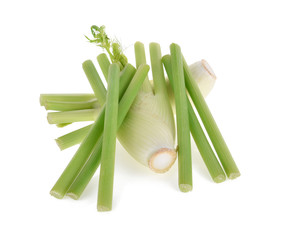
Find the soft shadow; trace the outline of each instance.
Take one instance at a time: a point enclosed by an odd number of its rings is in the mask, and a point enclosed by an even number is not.
[[[85,201],[89,201],[87,202],[93,203],[97,201],[98,184],[99,180],[99,168],[96,173],[92,178],[90,182],[88,184],[84,191],[78,200]]]

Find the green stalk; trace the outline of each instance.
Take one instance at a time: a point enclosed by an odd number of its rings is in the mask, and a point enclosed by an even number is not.
[[[153,43],[153,42],[149,45],[151,64],[151,66],[153,78],[154,87],[155,91],[155,95],[160,93],[166,97],[168,98],[168,97],[165,81],[163,66],[161,60],[162,57],[161,52],[160,45],[157,43]]]
[[[105,109],[104,127],[103,136],[103,141],[101,159],[100,175],[99,180],[98,196],[98,200],[97,207],[98,211],[108,211],[112,209],[113,187],[114,175],[115,157],[116,143],[117,121],[118,109],[119,87],[119,75],[120,69],[118,64],[114,63],[109,66],[108,83],[108,88]]]
[[[184,79],[183,67],[182,56],[180,47],[176,44],[171,44],[170,47],[172,66],[173,87],[176,106],[177,133],[178,143],[178,169],[179,183],[179,187],[182,192],[187,192],[192,190],[192,172],[191,153],[190,134],[190,130],[188,114],[187,100],[185,84]]]
[[[144,44],[140,42],[136,42],[134,45],[135,55],[136,64],[136,68],[143,64],[146,64],[146,56],[145,51]],[[141,88],[142,91],[149,92],[153,92],[153,90],[150,82],[148,76],[145,79]]]
[[[89,182],[95,173],[100,163],[100,159],[102,147],[102,137],[101,135],[96,144],[96,145],[85,164],[78,175],[77,175],[76,179],[72,184],[68,191],[68,195],[74,199],[78,199],[81,195]],[[140,65],[127,89],[120,101],[118,109],[117,130],[121,126],[135,98],[140,89],[143,82],[149,70],[149,65]]]
[[[99,108],[94,108],[96,109],[92,109],[76,110],[72,111],[54,112],[48,112],[47,117],[49,124],[57,124],[68,123],[86,121],[95,121],[101,109]]]
[[[105,103],[106,95],[106,90],[104,85],[94,65],[91,60],[86,60],[82,65],[84,71],[95,94],[101,106]]]
[[[92,99],[92,100],[77,102],[68,102],[62,101],[46,100],[44,105],[46,110],[63,111],[68,111],[79,110],[88,109],[99,108],[100,106],[100,105],[96,99]]]
[[[166,83],[162,61],[162,57],[160,45],[157,43],[150,43],[149,48],[150,52],[151,66],[153,78],[154,87],[155,95],[156,96],[158,97],[160,102],[161,102],[161,106],[163,106],[163,113],[165,117],[165,121],[168,121],[171,128],[173,130],[172,135],[175,136],[175,124],[174,119],[173,112],[170,101],[167,88]]]
[[[93,151],[96,145],[96,143],[101,136],[104,124],[104,120],[105,108],[103,107],[99,116],[96,121],[92,126],[87,136],[86,136],[73,157],[57,181],[53,187],[50,192],[51,195],[57,198],[63,198],[70,187],[86,162]],[[122,74],[124,76],[120,80],[119,95],[122,96],[123,94],[123,89],[127,88],[127,86],[131,80],[135,72],[135,68],[129,64],[128,64]]]
[[[104,76],[106,81],[108,81],[108,72],[110,64],[111,64],[106,54],[104,53],[101,54],[97,56],[97,60]]]
[[[95,124],[93,124],[88,134],[80,145],[78,149],[73,157],[59,178],[49,193],[53,196],[60,199],[63,198],[67,191],[70,186],[80,171],[85,162],[93,148],[97,140],[101,133],[99,130],[103,128],[104,116],[105,112],[105,108],[103,108]]]
[[[201,93],[199,88],[197,84],[192,77],[188,65],[183,57],[183,64],[185,80],[186,86],[192,100],[198,112],[206,130],[219,158],[222,165],[229,179],[233,179],[241,175],[234,161],[226,143],[208,107],[204,98]]]
[[[82,142],[82,141],[86,136],[88,132],[88,129],[92,128],[90,124],[87,129],[84,127],[77,130],[69,133],[58,138],[56,141],[61,150],[71,147]],[[132,75],[134,77],[135,69],[131,64],[127,64],[121,73],[120,78],[121,83],[120,86],[121,92],[123,93],[126,91],[128,82]],[[63,146],[62,148],[60,147]]]
[[[93,100],[95,99],[95,95],[93,94],[84,93],[80,94],[67,94],[63,93],[65,94],[41,94],[40,97],[40,105],[43,106],[44,106],[46,101],[50,101],[67,102],[77,102]]]
[[[60,137],[55,140],[61,151],[62,150],[63,150],[73,146],[82,142],[87,135],[90,130],[92,126],[92,124],[89,125],[84,127],[77,130],[71,132]]]
[[[190,128],[192,135],[200,153],[207,168],[214,182],[219,183],[225,181],[226,177],[226,176],[221,166],[212,149],[210,144],[207,139],[200,124],[199,123],[198,119],[190,102],[188,98],[187,100],[188,108],[188,115],[190,124]],[[162,60],[164,65],[170,82],[171,86],[173,86],[173,82],[171,64],[171,58],[168,54],[162,58]]]

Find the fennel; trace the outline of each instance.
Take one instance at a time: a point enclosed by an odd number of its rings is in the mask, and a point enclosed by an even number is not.
[[[154,85],[153,89],[147,76],[131,108],[118,132],[118,138],[121,144],[134,159],[156,172],[162,173],[170,169],[176,159],[175,140],[175,129],[174,118],[167,90],[161,58],[162,58],[160,47],[158,43],[150,43],[150,54]],[[104,30],[104,26],[101,27],[93,26],[91,28],[93,39],[88,38],[89,41],[96,44],[106,50],[110,58],[112,63],[119,63],[123,67],[127,61],[127,59],[121,50],[118,43],[109,39]],[[144,46],[141,42],[136,42],[134,46],[136,63],[136,68],[142,64],[146,64],[146,56]],[[98,59],[104,75],[107,76],[106,68],[102,62],[107,62],[105,55],[101,55]]]
[[[79,197],[73,192],[69,189],[75,188],[77,191],[76,183],[80,183],[77,185],[79,188],[79,193],[80,195],[90,180],[97,168],[100,162],[100,157],[94,153],[100,154],[101,147],[100,145],[102,142],[102,134],[104,123],[105,108],[103,108],[96,122],[92,126],[86,137],[83,141],[70,162],[67,166],[62,174],[51,190],[50,194],[58,198],[63,198],[65,194],[69,191],[69,196]],[[121,98],[122,97],[119,103],[118,126],[120,126],[124,119],[139,90],[139,89],[149,70],[149,66],[143,64],[137,71],[134,76],[130,84],[129,82],[133,76],[126,77],[124,82],[122,84],[122,77],[120,80],[119,94]],[[123,96],[123,89],[128,86]],[[90,164],[91,166],[87,165]]]
[[[170,169],[176,159],[175,140],[175,128],[173,114],[167,92],[161,59],[161,53],[159,44],[155,43],[150,43],[150,53],[154,87],[151,91],[149,80],[146,78],[140,91],[136,99],[122,125],[118,132],[118,138],[121,144],[134,159],[156,172],[161,173],[165,172]],[[144,45],[137,41],[134,46],[136,55],[136,66],[146,61],[145,60]]]
[[[192,174],[191,151],[190,126],[189,122],[187,100],[186,91],[184,79],[183,68],[182,56],[180,47],[176,44],[171,44],[170,49],[172,61],[172,69],[173,87],[175,100],[177,125],[178,151],[178,169],[179,183],[179,187],[182,192],[187,192],[192,190]]]
[[[116,143],[117,121],[118,110],[119,90],[119,66],[115,63],[109,66],[108,85],[108,90],[106,99],[104,125],[104,129],[101,158],[101,162],[99,182],[97,207],[99,211],[108,211],[112,209],[113,182],[114,177],[115,153]]]
[[[190,101],[187,99],[188,110],[188,114],[190,125],[190,130],[191,132],[197,147],[209,172],[214,182],[219,183],[225,181],[226,177],[226,176],[216,156],[212,149],[210,144],[207,139],[200,124]],[[171,55],[167,55],[162,58],[162,61],[165,67],[171,85],[173,85],[173,79],[171,65]]]
[[[192,102],[196,108],[227,175],[231,179],[238,177],[240,173],[235,163],[204,99],[214,85],[216,77],[213,71],[205,60],[200,61],[188,66],[182,55],[179,45],[175,44],[170,45],[171,56],[162,56],[160,45],[156,43],[149,43],[151,69],[153,78],[152,84],[148,77],[149,67],[146,62],[146,56],[144,45],[140,42],[136,42],[134,47],[137,71],[130,65],[118,42],[112,40],[106,35],[104,27],[91,26],[91,31],[94,38],[88,40],[106,50],[108,56],[104,53],[97,56],[97,60],[108,85],[107,91],[92,61],[88,60],[83,63],[83,69],[95,94],[41,94],[39,103],[47,109],[61,112],[48,112],[48,122],[62,128],[74,122],[85,121],[95,121],[92,124],[60,137],[56,141],[60,149],[65,149],[76,144],[81,143],[78,149],[68,165],[53,187],[50,194],[58,198],[62,198],[67,195],[75,199],[79,198],[101,162],[97,209],[100,211],[111,210],[112,203],[116,134],[122,145],[131,156],[145,166],[158,173],[163,173],[169,170],[174,163],[178,155],[178,181],[180,190],[184,192],[192,190],[191,137],[191,133],[213,180],[218,183],[226,179],[225,174],[205,135],[193,108]],[[177,147],[175,147],[175,124],[173,110],[174,108],[176,113],[177,137]],[[165,79],[163,63],[169,79]]]
[[[183,62],[185,82],[187,89],[204,125],[220,160],[227,175],[229,179],[233,179],[239,177],[240,173],[224,139],[214,119],[200,90],[198,86],[194,80],[190,70],[184,58],[183,57]]]
[[[79,174],[77,175],[75,180],[70,187],[67,194],[71,197],[75,199],[79,198],[89,182],[93,176],[100,162],[101,151],[102,145],[102,135],[96,141],[96,143],[86,162],[82,167]],[[149,65],[142,64],[137,70],[125,92],[122,97],[121,90],[123,88],[121,85],[127,85],[122,81],[122,77],[120,80],[120,98],[118,109],[117,129],[119,129],[123,122],[130,108],[133,103],[136,96],[149,70]],[[101,128],[96,130],[102,134]]]
[[[197,83],[204,97],[206,97],[212,89],[216,80],[216,76],[215,76],[213,71],[209,65],[205,60],[201,60],[190,65],[189,68],[191,72],[193,78]],[[71,147],[77,144],[81,143],[91,127],[91,125],[87,126],[79,129],[69,133],[57,138],[56,141],[58,145],[61,150]],[[175,108],[174,99],[172,88],[167,81],[167,89],[171,104],[173,108]],[[84,101],[83,96],[82,99],[76,99],[78,102],[78,108],[72,110],[79,110],[83,108],[81,108],[85,103],[88,104],[88,101]],[[98,61],[101,68],[106,68],[100,62],[98,57]],[[92,116],[89,120],[93,120]],[[206,82],[208,84],[201,84]],[[102,55],[107,56],[104,54],[99,54]],[[109,65],[109,61],[107,64]],[[107,71],[105,74],[107,75]],[[82,100],[81,102],[78,100]]]

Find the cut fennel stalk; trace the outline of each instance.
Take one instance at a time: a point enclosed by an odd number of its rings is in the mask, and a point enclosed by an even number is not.
[[[172,140],[166,140],[169,139],[173,139],[173,132],[166,130],[165,125],[170,124],[160,120],[165,117],[158,114],[161,110],[162,103],[158,102],[162,100],[157,93],[154,95],[153,90],[149,91],[149,85],[144,83],[144,87],[139,93],[127,116],[118,132],[118,140],[122,143],[124,148],[129,152],[132,157],[153,170],[157,172],[164,172],[158,169],[165,169],[169,168],[171,161],[175,158],[176,152],[168,150],[165,145],[174,147]],[[204,59],[189,66],[194,80],[196,81],[204,97],[212,90],[216,79],[214,73],[209,65]],[[80,143],[84,139],[91,127],[91,125],[87,126],[57,138],[56,141],[61,150],[65,149]],[[174,101],[171,101],[173,97],[172,89],[167,81],[167,90],[173,109],[174,107]],[[143,44],[137,43],[134,46],[145,54]],[[166,145],[157,144],[161,140],[154,139],[160,137],[159,136],[164,138],[167,143]],[[101,69],[104,64],[110,65],[104,59],[104,63],[98,59]],[[89,121],[95,120],[95,115],[90,115]],[[156,126],[155,132],[155,138],[153,136],[153,126]],[[131,136],[132,141],[126,139]],[[153,142],[156,143],[155,147],[152,146]],[[141,137],[136,138],[136,136],[141,134]],[[138,56],[142,54],[139,52]]]

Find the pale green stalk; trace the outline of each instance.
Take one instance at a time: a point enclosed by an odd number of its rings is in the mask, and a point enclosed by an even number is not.
[[[63,198],[72,183],[75,179],[78,174],[79,174],[80,170],[85,163],[86,160],[92,151],[95,144],[101,133],[99,129],[103,129],[104,120],[105,108],[103,108],[95,124],[93,124],[87,136],[86,136],[73,157],[59,178],[53,187],[50,192],[51,195],[57,198]]]
[[[64,94],[66,93],[59,94],[55,94],[51,93],[53,94],[40,94],[40,105],[43,106],[44,106],[46,101],[50,101],[67,102],[83,102],[96,99],[95,98],[95,96],[92,92],[92,94],[87,93],[77,94],[76,93],[72,94]]]
[[[90,124],[87,129],[84,127],[74,131],[62,136],[57,139],[56,140],[61,150],[65,149],[73,146],[82,142],[82,141],[87,134],[89,128],[90,130],[91,126]],[[121,71],[120,78],[121,83],[120,86],[120,90],[122,94],[126,91],[128,84],[130,80],[134,75],[135,71],[135,69],[131,64],[127,64],[123,70]],[[61,149],[61,145],[62,146],[64,147]]]
[[[140,42],[136,42],[134,45],[135,56],[136,64],[136,68],[143,64],[146,64],[146,56],[145,51],[144,44]],[[143,83],[141,90],[147,92],[153,92],[151,84],[149,80],[148,75],[145,79],[145,81]]]
[[[99,116],[96,121],[92,126],[87,136],[86,136],[73,157],[63,172],[60,177],[51,190],[50,194],[58,198],[63,198],[69,188],[76,178],[80,172],[82,168],[86,163],[94,149],[98,140],[101,136],[104,124],[104,120],[105,108],[103,107]],[[124,90],[131,80],[135,71],[134,67],[129,64],[126,66],[128,70],[125,70],[126,73],[123,78],[120,79],[120,96],[124,95],[122,91]]]
[[[207,139],[200,124],[199,123],[198,119],[195,114],[194,110],[190,103],[189,99],[187,99],[188,107],[188,115],[190,124],[190,128],[192,135],[200,153],[207,168],[213,180],[213,181],[218,183],[223,182],[226,178],[226,176],[221,166],[212,149],[210,144]],[[164,65],[167,72],[167,73],[171,86],[173,86],[173,82],[174,80],[172,76],[171,61],[171,56],[167,55],[162,58],[162,60]]]
[[[48,123],[51,124],[57,124],[68,123],[86,121],[92,121],[96,120],[97,117],[100,112],[101,108],[94,108],[96,109],[92,109],[76,110],[72,111],[54,112],[48,112],[47,117]]]
[[[106,96],[106,90],[104,85],[94,65],[91,60],[86,60],[82,65],[84,71],[95,94],[97,98],[97,99],[102,107],[105,102]]]
[[[187,102],[186,90],[185,86],[183,68],[182,56],[180,47],[176,44],[171,44],[170,47],[172,65],[173,87],[176,106],[177,133],[178,145],[178,171],[179,187],[182,192],[187,192],[192,190],[192,171],[191,154],[190,131]]]
[[[222,136],[220,131],[212,115],[204,98],[201,93],[199,88],[197,84],[192,77],[188,65],[183,57],[183,64],[185,80],[186,86],[192,100],[198,112],[206,130],[213,145],[219,158],[222,165],[229,179],[233,179],[241,175],[224,139]]]
[[[61,151],[75,145],[81,143],[87,135],[90,130],[92,126],[92,124],[89,125],[84,127],[77,130],[71,132],[60,137],[55,140]]]
[[[163,107],[162,116],[163,121],[166,121],[172,131],[172,135],[175,136],[175,125],[173,113],[169,97],[165,79],[163,66],[162,61],[162,57],[160,45],[157,43],[150,43],[149,48],[150,52],[151,66],[153,78],[154,87],[155,95],[160,103],[161,107]]]
[[[96,142],[101,134],[101,129],[103,129],[104,121],[105,108],[103,107],[97,120],[92,126],[87,136],[86,136],[71,160],[55,184],[51,190],[50,194],[59,199],[64,197],[67,191],[74,180],[80,171],[80,170],[85,163],[87,159],[95,145]],[[105,103],[104,102],[106,91],[104,87],[102,87],[103,84],[92,62],[90,61],[85,61],[83,64],[83,68],[90,83],[93,89],[98,95],[98,99],[101,103]]]
[[[106,100],[105,111],[104,125],[103,136],[103,141],[101,159],[100,175],[99,179],[98,198],[97,207],[98,211],[108,211],[112,209],[113,188],[114,176],[115,159],[116,141],[117,123],[119,90],[119,75],[120,69],[118,64],[114,63],[109,66],[108,83],[108,88]]]
[[[104,76],[106,81],[108,81],[108,72],[110,64],[111,64],[106,54],[104,53],[101,54],[97,56],[97,60],[101,69],[102,72]]]
[[[88,109],[99,108],[100,106],[100,105],[96,99],[92,99],[92,100],[76,102],[55,101],[53,100],[46,100],[44,105],[46,110],[61,111],[68,111],[79,110]]]
[[[68,196],[69,196],[75,199],[79,198],[89,182],[94,174],[99,165],[100,161],[100,157],[102,144],[102,136],[95,142],[97,142],[94,148],[88,158],[86,162],[74,181],[68,191]],[[141,65],[137,70],[132,80],[123,96],[120,100],[118,110],[117,130],[121,126],[135,98],[140,89],[143,82],[149,70],[149,65]]]

